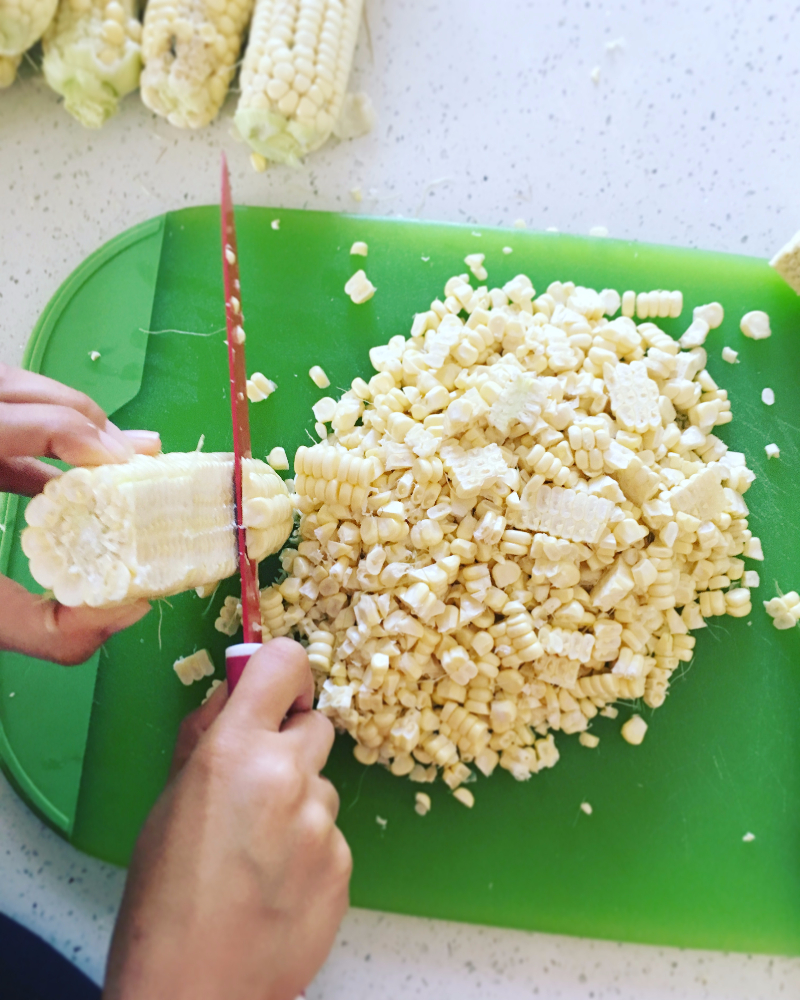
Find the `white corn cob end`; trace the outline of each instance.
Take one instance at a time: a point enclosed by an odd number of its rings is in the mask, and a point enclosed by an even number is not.
[[[73,469],[48,483],[43,493],[31,501],[25,514],[29,526],[22,534],[22,547],[30,562],[30,573],[41,586],[51,589],[59,602],[69,606],[86,605],[100,607],[132,599],[165,596],[212,583],[232,575],[238,567],[233,508],[233,456],[192,452],[137,457],[125,464]],[[260,559],[280,548],[291,532],[293,521],[291,501],[282,479],[262,461],[245,460],[243,516],[248,530],[248,551],[252,559]]]
[[[241,94],[234,121],[241,136],[254,151],[273,161],[294,163],[323,144],[331,134],[343,111],[347,81],[352,64],[363,0],[257,0],[241,74]]]
[[[116,112],[120,99],[138,87],[141,68],[141,25],[136,16],[136,4],[130,0],[65,0],[43,38],[43,71],[49,85],[58,93],[64,96],[66,109],[86,127],[97,128]]]
[[[228,3],[224,0],[149,0],[145,13],[142,43],[143,70],[141,77],[141,94],[145,105],[179,128],[201,128],[213,120],[224,102],[240,51],[243,35],[251,17],[254,0],[238,0]]]

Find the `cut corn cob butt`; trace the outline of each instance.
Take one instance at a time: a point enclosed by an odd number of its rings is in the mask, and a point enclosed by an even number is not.
[[[0,89],[8,87],[13,83],[16,77],[16,73],[22,57],[21,55],[11,56],[0,55]]]
[[[233,506],[233,458],[231,454],[190,452],[157,456],[138,456],[126,464],[73,469],[48,483],[43,493],[31,501],[25,514],[29,526],[22,533],[22,548],[29,559],[31,575],[41,586],[51,589],[60,604],[100,607],[134,599],[166,596],[218,581],[235,573],[238,567]],[[279,549],[290,535],[293,522],[292,505],[282,479],[262,461],[250,459],[244,462],[243,489],[243,514],[250,558],[260,559]]]
[[[14,56],[21,55],[39,40],[55,15],[58,0],[0,0],[0,56]]]
[[[142,45],[144,68],[141,78],[141,95],[147,107],[168,119],[171,124],[184,128],[199,128],[211,122],[216,116],[225,99],[253,7],[253,0],[150,0],[145,11]]]
[[[86,127],[97,128],[116,112],[120,99],[138,87],[141,65],[141,25],[136,16],[136,0],[64,0],[43,39],[43,71],[49,85],[58,93],[64,96],[66,109]]]
[[[270,160],[292,164],[328,140],[342,112],[364,0],[257,0],[241,74],[241,93],[234,121],[240,134],[253,150]]]

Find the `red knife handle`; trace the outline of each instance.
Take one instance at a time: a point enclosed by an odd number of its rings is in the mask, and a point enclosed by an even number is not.
[[[246,665],[254,653],[262,647],[260,643],[247,642],[229,646],[226,650],[226,671],[229,694],[233,692],[241,677]]]

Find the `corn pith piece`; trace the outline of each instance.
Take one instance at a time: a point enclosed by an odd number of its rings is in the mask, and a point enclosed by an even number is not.
[[[199,128],[214,120],[225,99],[253,7],[253,0],[149,0],[145,12],[142,45],[143,70],[141,77],[142,100],[150,109],[163,116],[173,125],[184,128]]]
[[[8,87],[13,83],[16,77],[17,69],[22,59],[22,55],[10,56],[0,55],[0,89]]]
[[[52,20],[59,0],[1,0],[0,5],[0,56],[19,56],[38,41]]]
[[[239,568],[233,513],[233,458],[229,453],[206,454],[194,452],[137,457],[125,464],[73,469],[48,483],[43,493],[31,501],[25,513],[29,527],[22,532],[22,547],[30,562],[30,573],[41,586],[52,589],[58,601],[68,606],[86,605],[100,607],[132,599],[166,596],[211,583],[232,575]],[[263,462],[251,459],[244,462],[243,489],[243,520],[248,529],[248,551],[252,559],[260,559],[280,548],[291,533],[293,520],[291,499],[280,477]]]
[[[83,126],[99,128],[117,110],[120,99],[138,87],[141,68],[141,25],[136,16],[137,4],[132,0],[64,0],[43,38],[43,71],[49,85],[65,98],[65,107]]]
[[[257,0],[240,77],[241,93],[234,121],[237,130],[252,149],[270,160],[294,164],[308,153],[320,147],[329,137],[342,113],[347,82],[352,64],[363,0]]]

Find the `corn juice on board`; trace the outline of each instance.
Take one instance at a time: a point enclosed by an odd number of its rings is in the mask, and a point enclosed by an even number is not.
[[[340,823],[354,850],[353,904],[401,912],[565,933],[686,946],[800,954],[800,766],[800,632],[776,632],[759,602],[797,586],[800,441],[800,301],[761,260],[554,234],[369,219],[261,208],[237,211],[249,365],[277,382],[277,392],[251,408],[255,455],[282,444],[290,455],[313,434],[312,402],[369,373],[368,348],[410,330],[412,315],[428,306],[470,252],[484,252],[491,285],[526,272],[540,291],[554,278],[619,289],[677,288],[684,292],[683,316],[658,322],[675,337],[689,326],[692,306],[717,299],[725,305],[725,322],[707,338],[708,369],[733,400],[734,421],[718,435],[746,455],[758,478],[747,494],[752,529],[763,540],[766,557],[749,619],[715,619],[697,635],[697,654],[658,713],[639,708],[651,727],[642,747],[630,747],[618,731],[635,707],[622,704],[618,720],[598,719],[599,748],[589,751],[573,737],[557,737],[562,762],[522,785],[503,772],[477,782],[475,808],[467,810],[440,784],[424,788],[433,803],[424,818],[414,810],[417,786],[354,761],[349,737],[339,738],[328,770],[342,797]],[[175,659],[205,646],[222,674],[224,638],[212,628],[217,609],[236,582],[226,581],[211,601],[189,594],[169,599],[131,630],[110,640],[96,663],[72,672],[7,654],[0,654],[0,755],[27,800],[80,849],[125,864],[142,820],[164,782],[179,718],[200,701],[208,684],[183,687],[170,667]],[[152,242],[152,313],[142,329],[187,331],[140,337],[141,390],[132,397],[136,366],[109,353],[133,329],[126,314],[93,319],[90,298],[60,293],[65,316],[83,314],[84,325],[57,321],[33,334],[30,366],[96,394],[122,426],[157,426],[168,450],[191,450],[203,432],[207,451],[230,448],[224,361],[216,208],[199,208],[166,216],[162,243]],[[755,308],[770,313],[773,336],[753,342],[739,332],[740,316]],[[29,584],[15,535],[10,504],[3,552],[11,575]],[[378,290],[367,304],[353,305],[343,286],[361,265]],[[89,734],[58,732],[66,715],[83,719]],[[317,363],[331,378],[331,389],[318,389],[307,374]],[[368,259],[349,257],[356,240],[369,243]],[[739,365],[721,361],[726,344],[739,352]],[[781,458],[768,461],[763,447],[776,440]],[[760,402],[765,386],[775,390],[774,407]],[[262,583],[276,567],[272,561],[262,567]],[[128,386],[113,396],[121,373]]]

